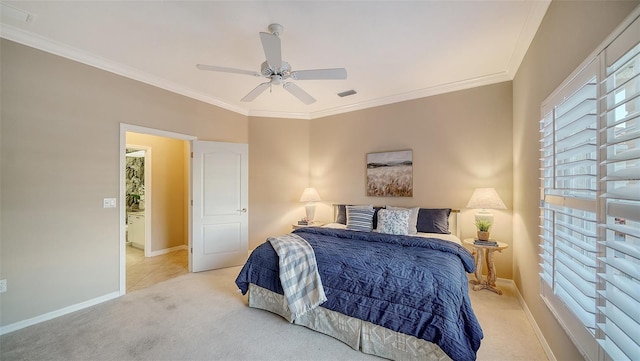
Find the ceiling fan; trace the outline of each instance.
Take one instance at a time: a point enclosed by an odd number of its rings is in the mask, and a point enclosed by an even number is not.
[[[262,76],[270,80],[260,84],[240,100],[244,102],[251,102],[258,96],[273,85],[278,85],[282,84],[284,89],[292,94],[305,104],[311,104],[316,101],[313,97],[293,82],[287,82],[286,79],[301,80],[342,79],[347,79],[347,73],[345,68],[318,69],[292,71],[290,65],[286,62],[282,60],[281,49],[281,43],[279,35],[283,33],[284,29],[282,25],[273,23],[268,26],[269,33],[263,32],[259,33],[266,59],[261,66],[261,72],[226,67],[198,64],[195,67],[201,70],[242,74],[259,77]]]

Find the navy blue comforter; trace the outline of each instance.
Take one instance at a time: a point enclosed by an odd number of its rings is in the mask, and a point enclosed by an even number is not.
[[[328,299],[322,307],[435,343],[454,360],[475,360],[483,333],[472,309],[468,292],[468,280],[465,272],[474,272],[474,261],[472,256],[464,247],[445,240],[325,228],[308,227],[294,231],[312,246],[316,255],[319,273]],[[277,293],[283,294],[278,275],[278,257],[268,241],[254,250],[235,281],[244,295],[250,282]]]

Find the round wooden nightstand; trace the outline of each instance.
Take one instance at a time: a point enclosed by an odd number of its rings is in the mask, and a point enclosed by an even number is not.
[[[310,224],[306,225],[292,224],[292,226],[293,230],[301,228],[310,227],[318,227],[323,225],[323,223],[321,222],[315,222],[315,221]]]
[[[496,245],[489,245],[477,244],[475,243],[476,239],[472,238],[468,238],[463,241],[464,244],[471,245],[473,248],[473,253],[475,256],[475,266],[476,268],[475,273],[476,280],[469,281],[474,285],[473,289],[476,291],[484,289],[488,289],[502,296],[502,291],[495,286],[496,274],[495,265],[493,259],[493,253],[496,251],[500,252],[508,247],[509,245],[505,243],[492,240],[498,244]],[[483,279],[482,274],[482,269],[483,259],[486,261],[488,272],[486,280]]]

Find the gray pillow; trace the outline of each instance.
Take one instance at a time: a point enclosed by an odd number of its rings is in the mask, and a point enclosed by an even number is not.
[[[451,208],[437,209],[430,209],[420,208],[417,221],[417,232],[428,233],[450,234],[449,227],[449,216],[451,212]]]
[[[347,222],[346,209],[346,205],[337,205],[338,210],[337,211],[336,220],[335,218],[335,223],[345,224],[346,226]]]

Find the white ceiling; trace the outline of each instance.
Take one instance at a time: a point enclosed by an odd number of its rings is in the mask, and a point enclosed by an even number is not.
[[[107,70],[246,115],[303,118],[314,118],[498,82],[512,80],[551,0],[471,1],[444,1],[119,1],[2,1],[1,36],[5,38]],[[251,76],[196,70],[195,64],[200,63],[258,71],[265,58],[258,33],[266,31],[270,23],[280,23],[285,27],[281,37],[283,58],[295,70],[345,67],[348,74],[347,80],[298,80],[294,82],[318,100],[313,104],[305,105],[281,87],[274,87],[249,103],[239,100],[265,79]],[[336,94],[352,88],[357,95],[341,98]],[[28,14],[28,20],[19,19]]]

